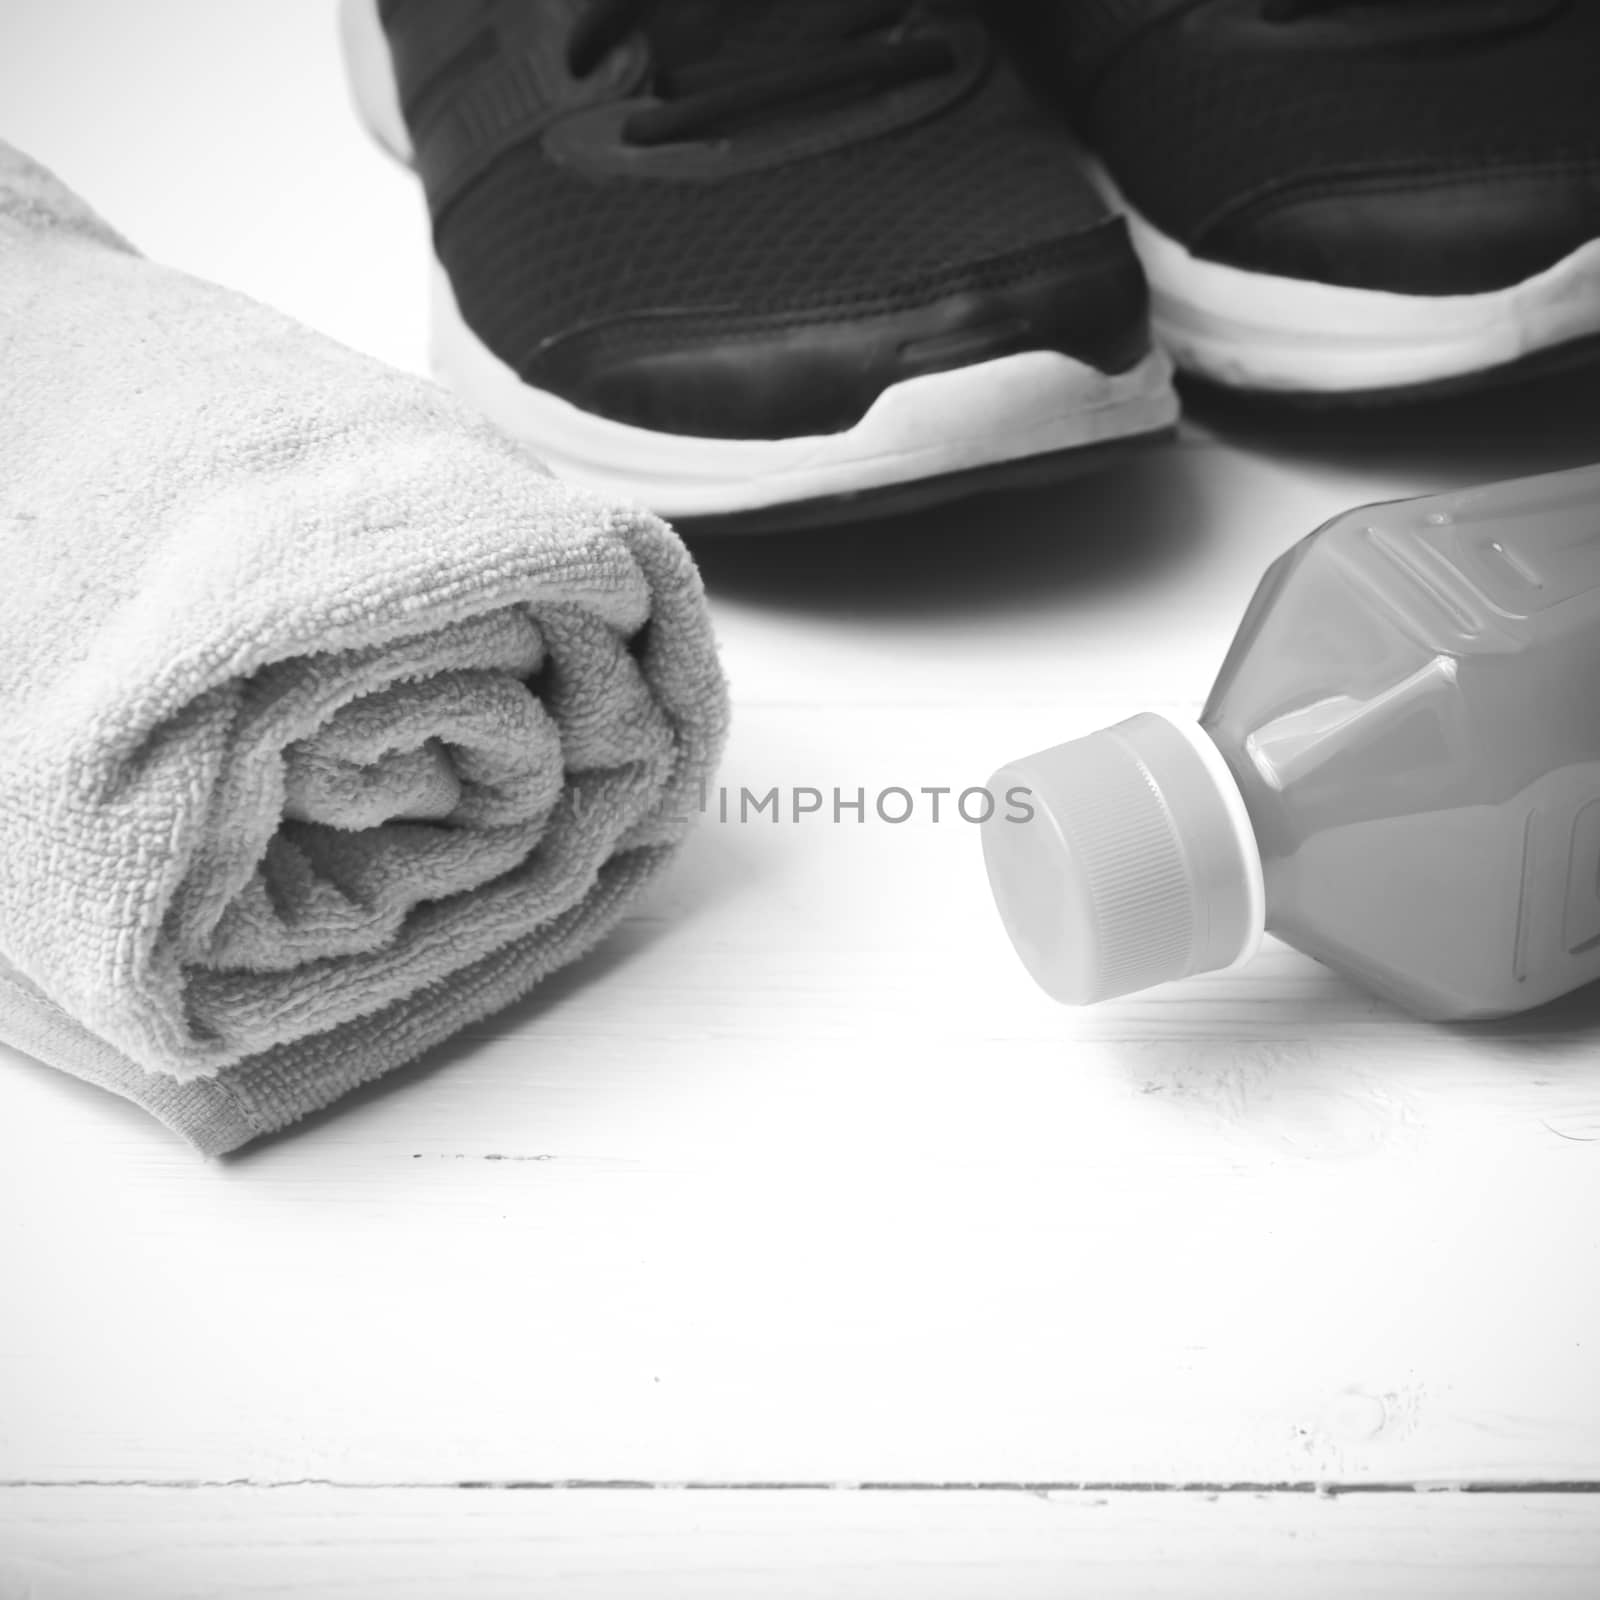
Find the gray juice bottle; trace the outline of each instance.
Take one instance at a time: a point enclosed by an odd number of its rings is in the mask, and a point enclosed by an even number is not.
[[[991,781],[995,793],[1029,788],[1033,817],[1000,810],[982,828],[986,867],[1005,925],[1030,972],[1058,1000],[1085,1004],[1249,959],[1265,930],[1423,1018],[1468,1019],[1515,1014],[1600,978],[1600,466],[1352,510],[1308,535],[1270,566],[1253,597],[1196,727],[1147,713],[1008,765]]]

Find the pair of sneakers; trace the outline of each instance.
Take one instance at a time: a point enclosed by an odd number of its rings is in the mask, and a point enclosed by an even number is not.
[[[1320,400],[1370,401],[1494,379],[1600,350],[1600,5],[1591,0],[626,0],[344,0],[343,41],[357,107],[372,132],[419,174],[432,220],[434,369],[561,473],[704,528],[802,525],[1053,476],[1169,434],[1178,414],[1171,363],[1214,383]]]

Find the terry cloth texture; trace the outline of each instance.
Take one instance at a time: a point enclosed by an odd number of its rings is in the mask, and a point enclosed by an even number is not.
[[[294,1121],[502,1007],[591,946],[617,921],[683,838],[725,735],[726,698],[697,572],[676,536],[656,518],[565,485],[440,388],[357,355],[242,296],[146,261],[39,165],[0,143],[0,1040],[130,1098],[206,1153],[221,1153]]]

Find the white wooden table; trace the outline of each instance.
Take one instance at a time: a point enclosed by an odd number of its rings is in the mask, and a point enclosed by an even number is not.
[[[491,1026],[289,1135],[223,1164],[204,1164],[129,1106],[0,1049],[0,1597],[186,1600],[238,1595],[481,1596],[1594,1596],[1600,1569],[1600,998],[1475,1031],[1412,1024],[1271,940],[1252,968],[1078,1013],[1036,994],[1006,947],[987,897],[975,828],[956,820],[720,822],[713,811],[656,899],[600,953]],[[702,549],[737,701],[727,788],[877,791],[981,783],[999,761],[1145,707],[1195,711],[1260,570],[1288,542],[1347,504],[1600,457],[1600,386],[1591,381],[1320,437],[1311,431],[1190,425],[1178,447],[1136,469],[897,525]],[[321,0],[0,1],[0,132],[55,166],[150,252],[244,288],[397,363],[421,366],[425,230],[412,184],[367,147],[347,112]]]

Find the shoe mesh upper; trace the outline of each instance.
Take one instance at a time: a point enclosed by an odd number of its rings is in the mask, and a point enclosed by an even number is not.
[[[1326,7],[1315,16],[1278,24],[1262,19],[1261,0],[1206,0],[1176,7],[1168,0],[1060,0],[1028,22],[1016,0],[1018,29],[1046,49],[1053,89],[1135,207],[1170,235],[1191,243],[1220,217],[1277,189],[1336,185],[1376,174],[1412,181],[1572,168],[1594,171],[1600,230],[1600,5],[1591,0],[1549,4],[1545,19],[1520,31],[1493,32],[1490,10],[1477,8],[1484,32],[1473,32],[1473,0],[1457,0],[1435,38],[1399,42],[1388,33],[1412,7],[1368,1]]]
[[[892,309],[1015,272],[1037,272],[1052,246],[1104,221],[1109,213],[1084,176],[1080,157],[1057,118],[1025,91],[1002,57],[974,91],[930,118],[785,163],[708,180],[593,174],[552,161],[533,140],[499,157],[435,218],[435,245],[466,318],[481,338],[520,371],[545,342],[576,330],[657,312],[800,320],[859,309]],[[805,3],[761,7],[769,21],[761,38],[750,23],[729,35],[726,46],[770,53],[815,28]]]

